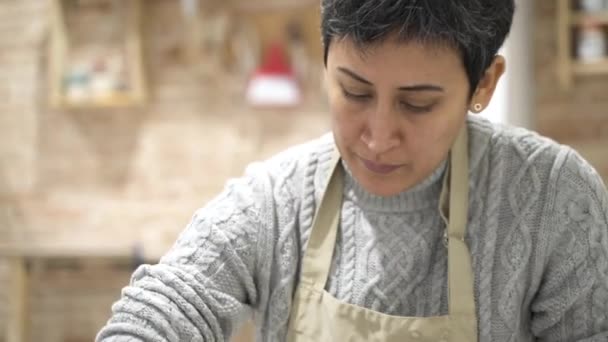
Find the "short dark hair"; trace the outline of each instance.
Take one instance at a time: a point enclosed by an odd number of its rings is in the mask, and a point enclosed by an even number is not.
[[[322,0],[321,30],[324,47],[324,59],[326,64],[329,47],[333,39],[349,38],[358,46],[362,48],[385,39],[395,32],[400,41],[415,41],[446,44],[459,50],[467,74],[472,95],[485,71],[491,64],[506,38],[510,30],[515,9],[514,0]]]

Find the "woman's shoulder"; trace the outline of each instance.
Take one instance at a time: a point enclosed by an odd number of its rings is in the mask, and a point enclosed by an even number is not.
[[[305,192],[307,187],[313,188],[318,187],[318,180],[326,178],[322,176],[329,171],[335,147],[334,137],[330,132],[323,135],[302,143],[290,146],[266,159],[256,161],[248,165],[245,172],[246,176],[258,179],[268,179],[267,184],[271,187],[274,194],[289,200],[296,200]]]
[[[567,146],[563,145],[548,137],[542,135],[535,131],[529,129],[493,122],[479,115],[469,115],[467,121],[473,140],[479,143],[483,140],[483,144],[488,144],[488,148],[503,148],[516,149],[522,152],[524,155],[537,153],[541,150],[546,150],[544,153],[555,154],[561,151],[571,149]]]
[[[514,166],[541,168],[548,168],[549,171],[563,160],[569,154],[574,152],[572,148],[566,145],[561,144],[550,138],[543,136],[537,132],[529,129],[502,124],[494,123],[483,117],[470,115],[467,120],[470,132],[470,147],[472,151],[473,158],[479,158],[490,155],[504,163]]]
[[[335,150],[335,144],[333,136],[330,132],[302,143],[296,144],[288,147],[264,160],[252,163],[250,166],[257,166],[263,168],[275,177],[284,177],[290,174],[295,175],[306,170],[328,167]]]
[[[503,167],[515,171],[510,173],[527,174],[541,181],[562,194],[567,193],[577,187],[588,193],[605,193],[605,188],[601,177],[591,164],[586,160],[573,148],[567,145],[559,143],[534,131],[528,129],[493,123],[484,118],[473,116],[468,117],[473,155],[477,154],[486,156],[501,163]],[[565,183],[571,183],[576,186],[570,189]],[[567,178],[568,182],[564,182]]]

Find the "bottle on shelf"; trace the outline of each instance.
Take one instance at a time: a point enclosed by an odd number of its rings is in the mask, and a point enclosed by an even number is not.
[[[581,10],[588,13],[594,13],[606,10],[608,1],[604,0],[580,0],[579,3]]]
[[[577,58],[580,62],[587,63],[593,63],[602,60],[606,58],[607,50],[606,34],[605,27],[601,25],[601,24],[591,20],[586,20],[581,25],[579,29],[576,49],[577,51]]]

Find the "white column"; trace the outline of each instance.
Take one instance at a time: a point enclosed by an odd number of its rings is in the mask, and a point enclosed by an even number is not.
[[[508,89],[507,122],[511,124],[533,129],[534,117],[534,99],[535,95],[534,76],[534,60],[533,41],[532,43],[534,28],[534,1],[526,0],[516,0],[517,8],[510,39],[507,45],[508,53],[511,66],[510,71],[507,75],[508,82],[507,89]]]
[[[500,53],[505,56],[507,63],[507,71],[500,82],[490,105],[483,114],[494,122],[504,123],[533,129],[534,93],[534,81],[532,36],[534,15],[534,1],[526,0],[516,0],[516,10],[514,20],[509,37]]]

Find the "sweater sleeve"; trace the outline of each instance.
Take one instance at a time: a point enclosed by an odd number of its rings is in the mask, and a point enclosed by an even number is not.
[[[532,330],[539,340],[557,342],[564,341],[608,341],[608,193],[600,178],[592,167],[575,152],[570,151],[559,169],[556,185],[555,197],[551,214],[551,236],[547,238],[548,258],[540,287],[532,304]]]
[[[112,306],[112,316],[105,327],[98,334],[96,342],[219,341],[228,341],[230,337],[249,316],[259,303],[261,286],[255,282],[260,260],[258,256],[260,240],[269,240],[259,235],[272,230],[262,228],[273,223],[273,199],[270,178],[263,172],[253,172],[254,167],[250,167],[245,177],[228,183],[224,191],[207,205],[197,211],[170,251],[155,265],[143,265],[133,274],[130,285],[123,289],[121,299]]]

